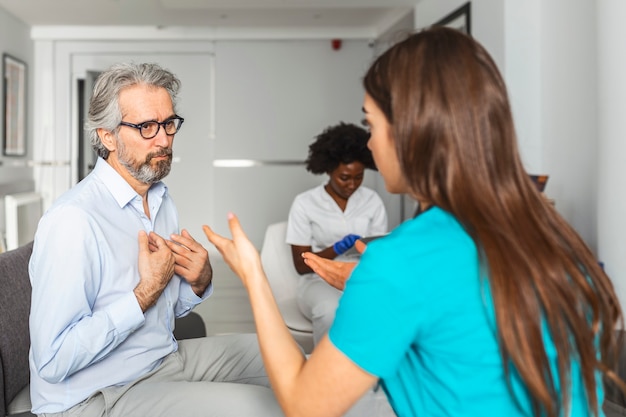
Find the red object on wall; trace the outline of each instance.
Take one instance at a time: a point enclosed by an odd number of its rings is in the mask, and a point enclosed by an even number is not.
[[[331,43],[333,50],[337,51],[337,50],[341,49],[342,44],[342,40],[340,39],[333,39],[332,38]]]

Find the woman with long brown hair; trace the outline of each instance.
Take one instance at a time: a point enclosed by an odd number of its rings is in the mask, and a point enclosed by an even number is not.
[[[285,414],[339,416],[378,378],[398,416],[463,415],[526,416],[602,416],[602,375],[613,379],[616,344],[614,329],[622,314],[612,284],[585,243],[533,186],[520,160],[506,87],[494,62],[482,46],[468,36],[448,28],[433,28],[413,35],[395,45],[375,61],[363,79],[366,92],[363,108],[371,131],[369,145],[388,192],[409,194],[419,202],[420,212],[385,237],[370,243],[348,280],[331,329],[307,361],[283,325],[256,252],[233,215],[229,215],[233,241],[216,235],[205,225],[205,232],[241,279],[249,292],[266,369]],[[329,271],[349,271],[352,267],[305,254],[307,264],[323,276]]]

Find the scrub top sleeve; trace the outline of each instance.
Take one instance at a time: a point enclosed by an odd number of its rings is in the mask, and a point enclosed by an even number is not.
[[[383,378],[393,373],[402,359],[407,349],[415,339],[424,313],[428,311],[426,290],[422,289],[418,279],[407,280],[406,276],[415,275],[415,271],[410,275],[402,267],[390,268],[389,265],[398,265],[398,252],[394,245],[381,245],[382,239],[370,243],[371,247],[364,254],[348,281],[337,310],[335,320],[329,332],[329,336],[333,344],[361,368],[372,374]]]
[[[312,246],[312,230],[310,221],[306,213],[306,209],[299,198],[296,198],[293,203],[289,213],[286,234],[286,243],[288,244],[300,246]]]
[[[384,204],[378,194],[375,194],[375,200],[377,203],[377,207],[372,218],[372,235],[380,235],[384,234],[388,232],[388,219]]]

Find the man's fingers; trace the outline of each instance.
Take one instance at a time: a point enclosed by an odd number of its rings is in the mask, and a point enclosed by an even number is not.
[[[165,242],[173,253],[184,256],[191,252],[193,252],[192,248],[184,244],[177,241],[172,238],[172,240],[165,240]]]
[[[150,251],[149,246],[149,240],[147,235],[145,231],[144,230],[140,230],[138,235],[139,251],[141,252]]]
[[[166,241],[160,236],[156,233],[151,231],[149,236],[152,244],[153,244],[159,249],[163,248],[165,246],[167,247]]]
[[[170,235],[171,242],[173,242],[181,247],[191,251],[196,250],[194,251],[199,251],[202,245],[199,244],[190,234],[186,229],[183,229],[180,234],[174,234]]]

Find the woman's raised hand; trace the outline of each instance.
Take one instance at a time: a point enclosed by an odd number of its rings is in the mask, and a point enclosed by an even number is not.
[[[243,230],[237,217],[233,214],[229,212],[228,217],[229,226],[232,236],[232,240],[217,234],[208,225],[203,225],[203,230],[208,240],[215,246],[231,269],[239,276],[243,284],[247,287],[250,279],[264,274],[259,253],[250,241]]]

